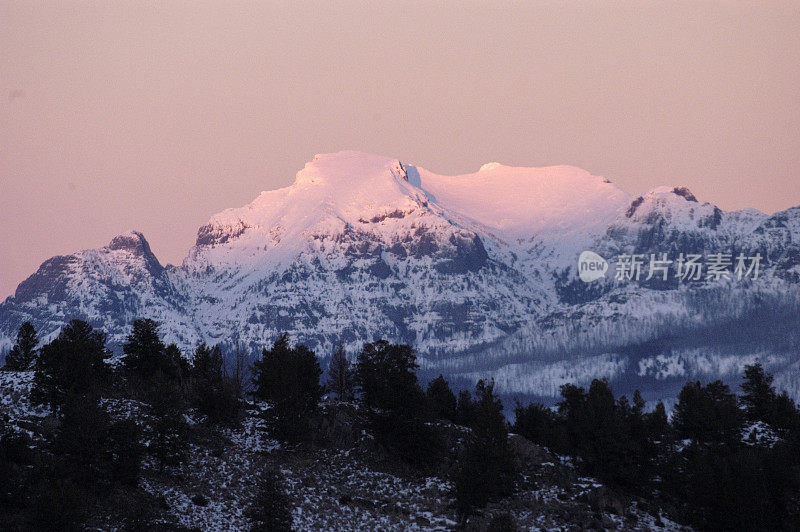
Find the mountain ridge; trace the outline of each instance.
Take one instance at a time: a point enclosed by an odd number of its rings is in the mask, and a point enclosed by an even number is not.
[[[150,317],[164,324],[165,338],[190,351],[199,341],[254,349],[285,331],[326,357],[340,341],[351,353],[367,342],[383,337],[415,345],[425,371],[444,371],[471,381],[479,375],[496,376],[502,392],[549,389],[565,374],[602,365],[610,378],[641,382],[636,367],[652,368],[655,361],[631,354],[632,346],[670,334],[697,335],[703,324],[738,320],[746,304],[758,307],[757,298],[783,310],[800,301],[800,207],[769,215],[754,210],[724,211],[695,197],[685,186],[658,187],[634,198],[606,179],[574,167],[521,168],[488,163],[472,174],[444,177],[396,159],[349,151],[315,156],[296,175],[292,186],[263,192],[249,204],[214,214],[198,231],[197,239],[181,265],[161,265],[142,234],[134,231],[115,236],[107,246],[49,259],[0,305],[0,346],[9,344],[21,322],[31,320],[46,339],[74,316],[107,330],[112,347],[120,345],[135,317]],[[576,279],[576,260],[581,250],[593,250],[610,260],[621,254],[739,252],[764,256],[763,278],[742,284],[724,282],[626,284],[613,280],[613,273],[590,285]],[[778,381],[792,382],[797,357],[789,354],[800,342],[794,335],[781,345],[761,334],[765,343],[755,350],[737,343],[743,361],[759,350],[771,355]],[[530,386],[531,379],[543,379],[542,386]]]

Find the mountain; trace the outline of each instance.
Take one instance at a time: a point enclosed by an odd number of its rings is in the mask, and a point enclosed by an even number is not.
[[[136,317],[150,317],[161,322],[165,338],[190,351],[200,340],[256,350],[285,331],[326,358],[340,340],[352,354],[365,342],[385,338],[414,345],[424,372],[468,381],[494,376],[502,393],[551,398],[562,383],[606,376],[621,391],[642,388],[647,398],[670,397],[687,378],[727,378],[739,373],[742,365],[759,358],[776,376],[776,383],[799,393],[800,207],[769,216],[752,209],[728,212],[700,200],[684,187],[660,187],[633,198],[609,181],[574,167],[518,168],[490,162],[471,175],[444,176],[388,158],[351,151],[315,156],[286,188],[262,192],[251,204],[218,213],[199,229],[196,242],[180,266],[161,266],[141,233],[120,234],[107,247],[49,259],[0,306],[0,345],[9,345],[20,324],[29,319],[44,337],[52,337],[67,320],[77,316],[108,332],[110,344],[118,348]],[[758,276],[677,282],[676,260],[681,255],[731,253],[731,273],[737,256],[762,257]],[[620,255],[640,254],[646,267],[652,253],[672,259],[668,279],[616,280],[614,273]],[[587,284],[577,278],[577,259],[582,250],[592,250],[611,263],[604,278]]]
[[[111,334],[111,341],[118,343],[125,336],[123,331],[130,327],[132,316],[148,315],[169,324],[172,339],[187,344],[200,339],[191,321],[191,310],[185,307],[186,298],[173,283],[174,267],[163,267],[152,252],[144,236],[136,231],[114,237],[106,247],[51,258],[44,262],[37,271],[18,286],[13,297],[9,297],[0,307],[0,327],[6,343],[17,334],[13,331],[24,321],[32,321],[43,340],[54,336],[63,325],[73,318],[83,319]]]

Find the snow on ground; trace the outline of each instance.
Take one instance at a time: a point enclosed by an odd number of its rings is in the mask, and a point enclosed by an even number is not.
[[[152,495],[163,498],[173,519],[165,519],[164,524],[176,523],[183,527],[207,530],[237,530],[249,527],[247,509],[253,498],[259,472],[272,467],[279,468],[294,506],[292,513],[294,529],[302,531],[381,530],[420,530],[431,531],[454,530],[458,524],[451,483],[441,478],[430,476],[400,476],[375,467],[367,453],[357,449],[342,450],[307,447],[285,447],[264,435],[263,419],[257,413],[245,419],[240,429],[226,431],[217,449],[192,445],[188,463],[170,475],[160,474],[154,464],[148,463],[141,485]],[[625,511],[627,515],[621,517],[603,509],[593,509],[591,502],[593,491],[605,489],[602,484],[589,477],[570,477],[574,467],[568,457],[556,457],[556,462],[545,462],[521,479],[516,497],[489,505],[482,519],[510,510],[522,530],[563,530],[572,527],[601,525],[613,530],[683,530],[680,526],[663,517],[658,511],[650,513],[633,501]]]
[[[276,467],[281,471],[287,493],[292,501],[293,526],[298,531],[339,530],[454,530],[458,524],[451,482],[438,476],[405,474],[390,471],[384,458],[376,457],[374,443],[363,431],[360,442],[347,450],[304,445],[284,446],[270,437],[263,417],[269,408],[262,404],[249,404],[240,427],[223,429],[206,428],[197,415],[189,415],[192,433],[186,461],[177,468],[162,470],[152,457],[145,455],[139,487],[148,494],[155,526],[208,530],[242,530],[251,527],[248,510],[255,496],[260,473]],[[551,459],[525,469],[513,498],[490,504],[476,519],[485,524],[493,515],[510,512],[522,530],[564,530],[579,527],[601,526],[617,530],[680,530],[679,526],[662,517],[659,511],[641,507],[634,501],[622,510],[618,503],[616,514],[608,509],[593,507],[597,492],[606,488],[592,478],[578,477],[571,458],[552,455]],[[11,426],[35,436],[37,427],[49,412],[45,409],[31,405],[28,398],[33,377],[32,372],[0,372],[0,413],[11,419]],[[148,423],[147,405],[132,399],[106,398],[101,402],[114,419],[132,418],[145,427]]]
[[[760,421],[750,423],[743,428],[742,435],[742,442],[750,446],[762,446],[771,448],[782,439],[768,424]]]
[[[372,470],[346,451],[323,451],[318,459],[309,462],[304,460],[282,467],[290,494],[298,504],[293,513],[295,527],[299,530],[448,530],[457,524],[453,509],[449,483],[434,477],[411,479],[404,479],[391,474]]]
[[[50,413],[50,409],[46,406],[33,404],[30,400],[30,392],[33,385],[34,371],[17,372],[13,371],[0,371],[0,415],[7,415],[11,421],[44,417]]]

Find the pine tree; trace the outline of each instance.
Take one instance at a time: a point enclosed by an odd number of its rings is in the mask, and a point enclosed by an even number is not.
[[[105,449],[111,463],[111,470],[114,480],[124,485],[137,486],[141,468],[141,461],[144,449],[140,441],[142,432],[138,424],[132,419],[122,419],[111,424],[108,433],[108,438]]]
[[[0,478],[5,479],[0,485],[0,521],[5,523],[11,529],[12,515],[17,511],[18,502],[24,498],[24,471],[15,455],[14,447],[18,447],[15,441],[18,437],[7,426],[6,416],[0,415]],[[23,441],[21,447],[28,449],[28,443]]]
[[[3,369],[11,371],[24,371],[30,368],[34,360],[36,353],[36,348],[39,342],[35,329],[30,322],[26,322],[19,328],[15,344],[7,355],[5,361],[5,365]]]
[[[246,348],[237,341],[234,346],[232,375],[231,377],[236,388],[237,396],[241,396],[252,382],[252,364],[249,362]]]
[[[321,370],[316,355],[304,345],[290,346],[288,335],[284,334],[275,342],[270,350],[262,349],[262,359],[254,363],[254,390],[253,395],[272,404],[272,425],[277,437],[286,441],[297,441],[306,435],[310,416],[317,410],[323,391],[319,381]]]
[[[172,344],[166,347],[159,335],[159,325],[151,319],[136,319],[133,324],[132,330],[123,346],[124,357],[123,362],[130,372],[145,386],[159,374],[163,375],[166,379],[176,381],[180,379],[186,366],[178,348]]]
[[[196,349],[192,362],[192,376],[196,379],[210,381],[220,381],[223,374],[223,359],[221,351],[217,345],[211,348],[204,341]]]
[[[580,456],[587,471],[607,483],[632,488],[642,485],[650,479],[657,451],[649,430],[646,416],[643,412],[645,403],[640,393],[635,392],[632,405],[624,395],[615,401],[612,389],[605,379],[596,379],[591,382],[588,392],[581,387],[569,384],[561,386],[562,401],[558,403],[559,424],[563,424],[565,437],[563,451]]]
[[[646,415],[646,420],[651,438],[655,441],[663,441],[669,434],[670,428],[667,414],[663,402],[659,401],[652,412]]]
[[[104,449],[104,445],[108,436],[110,421],[108,414],[98,403],[96,399],[77,396],[71,396],[63,406],[60,413],[60,423],[52,444],[54,454],[69,458],[84,479],[82,483],[88,485],[91,481],[98,482],[105,480],[102,475],[100,462]]]
[[[565,445],[562,427],[556,415],[550,408],[538,403],[531,403],[525,407],[517,403],[515,409],[515,421],[513,427],[513,432],[522,436],[534,443],[545,446],[556,452],[563,452]]]
[[[74,396],[62,407],[60,423],[52,443],[53,454],[63,461],[65,474],[82,486],[100,495],[115,482],[122,483],[135,486],[138,478],[142,451],[139,428],[133,420],[112,421],[106,411],[96,400],[78,396]]]
[[[355,375],[354,370],[344,351],[342,344],[340,344],[332,357],[328,369],[328,388],[337,395],[338,399],[344,401],[351,401],[354,397]]]
[[[95,504],[102,501],[119,484],[136,486],[140,469],[142,450],[139,427],[131,420],[112,422],[109,415],[97,399],[75,394],[69,396],[58,412],[60,421],[48,446],[50,452],[39,454],[29,482],[29,526],[34,529],[60,530],[83,529],[77,525],[92,513]]]
[[[373,412],[370,416],[369,430],[377,443],[392,456],[400,460],[404,465],[413,467],[419,471],[432,472],[440,465],[445,451],[445,443],[438,432],[420,417],[407,415],[403,413],[394,414],[390,412]]]
[[[208,423],[213,424],[224,423],[230,425],[234,425],[238,422],[240,410],[239,389],[237,383],[225,374],[222,353],[218,346],[210,348],[204,343],[200,343],[195,353],[190,373],[192,377],[191,394],[192,403],[200,412],[206,416]]]
[[[269,402],[274,399],[278,399],[279,389],[284,383],[280,372],[282,367],[288,371],[289,362],[292,357],[288,334],[283,334],[273,344],[271,350],[262,349],[262,355],[261,360],[254,361],[253,382],[254,388],[253,395]]]
[[[262,474],[259,480],[255,499],[249,509],[248,516],[253,521],[252,532],[278,532],[291,531],[292,527],[291,499],[286,493],[282,477],[279,471],[275,469],[269,469]]]
[[[422,419],[425,396],[418,382],[416,358],[411,347],[403,344],[391,344],[382,340],[365,345],[358,357],[356,369],[356,378],[360,391],[360,401],[370,409],[370,430],[377,443],[407,465],[429,470],[440,458],[443,444],[438,436]]]
[[[90,501],[90,494],[71,478],[60,475],[61,471],[39,470],[30,482],[31,486],[27,494],[26,507],[24,511],[24,525],[18,528],[22,530],[75,531],[86,530],[86,520],[91,514]]]
[[[164,358],[166,347],[160,338],[158,332],[158,324],[150,319],[138,319],[133,322],[132,330],[123,346],[123,351],[126,355],[123,361],[131,370],[142,376],[151,376],[158,368],[160,359]]]
[[[677,437],[684,439],[691,439],[703,443],[732,443],[739,440],[743,421],[742,412],[739,410],[736,397],[725,384],[718,380],[705,386],[701,385],[699,381],[687,383],[681,390],[674,410],[673,424]]]
[[[773,424],[775,415],[776,400],[777,396],[775,390],[772,386],[773,376],[765,373],[763,367],[760,363],[745,365],[744,380],[741,385],[743,394],[740,398],[740,403],[744,408],[748,420]]]
[[[369,407],[388,411],[398,415],[413,417],[421,410],[424,395],[418,381],[416,374],[418,367],[413,350],[410,346],[403,344],[391,344],[382,339],[365,345],[358,357],[356,372],[356,379],[360,389],[362,402]]]
[[[72,320],[60,333],[56,339],[41,348],[39,356],[36,361],[32,397],[35,402],[48,403],[54,407],[60,407],[70,396],[97,397],[101,387],[108,382],[110,372],[104,360],[112,354],[105,347],[105,334],[100,331],[96,331],[87,323],[80,320]]]
[[[789,397],[788,393],[785,389],[781,394],[776,396],[775,401],[773,428],[784,430],[797,430],[800,426],[800,413],[793,399]],[[800,507],[797,511],[800,512]]]
[[[502,412],[503,407],[501,402],[493,392],[493,382],[488,384],[481,380],[476,387],[477,400],[475,404],[475,414],[472,432],[468,439],[467,447],[458,461],[454,482],[454,491],[459,512],[463,515],[467,515],[475,508],[484,506],[490,500],[509,496],[513,494],[517,475],[513,458],[508,445],[508,435],[506,422]]]
[[[741,386],[743,394],[739,399],[739,403],[744,409],[748,421],[759,421],[769,424],[773,429],[785,430],[790,428],[798,421],[796,405],[785,390],[780,395],[772,385],[774,378],[771,374],[766,373],[760,363],[745,366],[744,380]]]
[[[426,397],[428,404],[428,409],[431,415],[435,419],[443,419],[455,421],[457,417],[457,400],[446,379],[440,374],[437,378],[431,381],[428,386],[426,393]]]
[[[475,404],[469,391],[470,390],[460,390],[458,395],[455,422],[460,425],[465,426],[471,426],[474,420],[475,412]]]
[[[183,414],[184,410],[183,396],[176,384],[159,374],[153,380],[147,394],[150,401],[150,413],[152,420],[150,427],[150,444],[148,450],[158,461],[162,471],[167,467],[175,467],[184,461],[188,447],[189,428]]]
[[[595,379],[591,383],[584,402],[584,410],[578,414],[579,423],[575,425],[569,430],[578,451],[586,462],[589,470],[605,481],[619,481],[624,474],[626,478],[630,465],[626,459],[626,453],[632,450],[624,424],[624,419],[631,414],[631,408],[625,397],[621,397],[619,402],[615,402],[614,395],[607,381]]]

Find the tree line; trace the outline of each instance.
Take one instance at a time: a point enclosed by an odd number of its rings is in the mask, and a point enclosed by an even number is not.
[[[661,401],[652,412],[644,412],[645,403],[637,391],[630,402],[624,395],[615,399],[607,380],[593,380],[588,389],[570,384],[561,387],[561,400],[554,411],[540,404],[516,405],[514,431],[558,453],[578,457],[581,469],[610,485],[619,487],[631,493],[654,497],[680,520],[705,530],[800,530],[800,414],[794,402],[785,391],[779,394],[772,385],[773,380],[760,363],[745,366],[740,396],[733,393],[729,386],[718,380],[705,384],[695,381],[687,382],[681,389],[670,420]]]
[[[430,473],[454,453],[440,427],[441,423],[469,428],[448,472],[458,513],[465,518],[490,502],[514,495],[522,472],[509,445],[509,430],[558,454],[576,457],[577,468],[624,492],[656,500],[680,520],[703,529],[772,530],[800,528],[800,413],[788,394],[776,392],[771,377],[759,363],[746,367],[739,397],[721,382],[688,382],[681,391],[670,420],[662,402],[648,413],[641,395],[615,397],[607,380],[593,380],[588,388],[564,384],[556,409],[535,403],[515,405],[513,425],[507,422],[492,382],[480,380],[473,390],[454,391],[442,375],[423,386],[418,380],[416,356],[411,346],[379,340],[365,345],[353,362],[340,346],[331,358],[324,383],[317,354],[302,344],[293,345],[286,334],[264,349],[252,369],[252,382],[243,382],[240,372],[227,372],[221,350],[202,343],[187,357],[161,339],[157,322],[137,319],[122,348],[123,357],[112,365],[105,334],[80,320],[72,320],[53,341],[40,347],[34,327],[23,323],[3,369],[34,371],[31,401],[49,406],[56,420],[41,449],[29,445],[0,418],[0,475],[11,480],[0,487],[0,516],[14,528],[79,528],[114,494],[138,484],[144,458],[151,459],[165,475],[187,460],[192,429],[185,415],[197,416],[205,427],[236,427],[243,415],[245,395],[269,405],[266,415],[269,436],[295,446],[313,438],[313,423],[326,392],[341,402],[358,404],[366,417],[370,436],[408,471]],[[278,470],[264,471],[249,515],[258,530],[279,530],[291,527],[291,509]],[[112,419],[106,403],[116,398],[131,399],[142,408],[141,415]],[[142,516],[133,511],[121,518],[134,526]],[[751,435],[760,431],[765,442],[742,438],[749,427]]]

